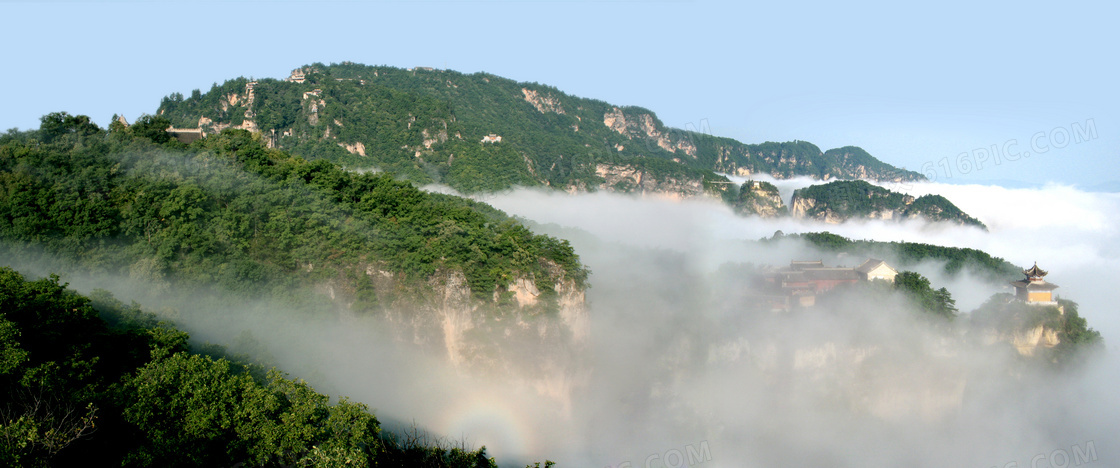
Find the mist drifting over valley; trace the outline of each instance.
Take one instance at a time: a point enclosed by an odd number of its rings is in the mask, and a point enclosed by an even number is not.
[[[415,337],[400,336],[392,322],[355,311],[331,320],[295,315],[270,304],[244,303],[225,308],[176,305],[176,322],[201,340],[227,345],[234,351],[266,356],[269,362],[327,392],[367,403],[391,429],[403,430],[414,424],[433,435],[485,447],[506,467],[548,458],[563,466],[1068,466],[1077,461],[1107,466],[1120,452],[1120,399],[1113,390],[1120,380],[1115,347],[1120,324],[1113,312],[1120,295],[1111,284],[1119,268],[1120,196],[1055,185],[1039,189],[913,184],[911,194],[940,193],[987,224],[990,232],[943,223],[867,221],[828,224],[790,218],[737,217],[720,202],[700,199],[680,201],[602,193],[572,195],[524,189],[483,197],[485,203],[535,223],[534,230],[570,240],[592,272],[587,297],[591,333],[573,349],[558,350],[547,344],[499,343],[525,362],[481,370],[451,364],[440,346],[417,346]],[[931,322],[900,296],[873,298],[840,295],[812,310],[789,313],[749,313],[752,287],[741,272],[759,265],[783,265],[792,260],[818,260],[854,267],[865,259],[818,251],[800,240],[757,243],[780,230],[787,234],[827,230],[850,238],[916,242],[977,248],[1025,267],[1036,261],[1050,272],[1061,296],[1079,302],[1081,315],[1103,335],[1108,351],[1076,369],[1057,372],[1023,361],[1007,343],[986,344],[968,329],[968,312],[1010,286],[966,271],[948,276],[937,262],[912,268],[952,291],[962,315],[949,325]],[[66,277],[77,290],[103,287],[158,310],[159,298],[121,288],[128,280]],[[550,355],[546,377],[526,371]],[[1024,219],[1040,207],[1048,215]]]
[[[569,237],[594,273],[589,295],[593,334],[593,377],[585,395],[576,398],[574,422],[581,419],[579,402],[592,405],[582,417],[589,427],[604,428],[574,452],[594,455],[575,465],[618,463],[628,459],[638,466],[649,456],[706,440],[712,452],[711,466],[998,466],[1017,461],[1025,467],[1033,456],[1091,441],[1104,460],[1116,447],[1117,399],[1109,389],[1117,382],[1114,339],[1120,332],[1114,313],[1118,293],[1109,285],[1120,262],[1116,247],[1120,199],[1114,194],[1088,193],[1061,186],[1014,190],[999,187],[914,184],[913,194],[941,193],[988,224],[990,232],[956,226],[872,221],[827,225],[793,219],[736,218],[722,205],[702,201],[676,202],[598,194],[567,196],[525,190],[487,199],[493,206],[538,222],[578,228],[587,235]],[[725,262],[781,265],[791,260],[815,260],[829,255],[795,243],[765,249],[745,241],[771,236],[777,229],[787,233],[826,230],[853,238],[906,241],[977,248],[1026,267],[1035,261],[1049,268],[1062,296],[1077,301],[1090,324],[1102,332],[1110,352],[1081,373],[1036,376],[1017,374],[1004,348],[967,346],[949,331],[930,328],[902,303],[849,302],[844,316],[821,312],[789,316],[750,316],[741,312],[743,282],[719,272]],[[978,306],[991,294],[1011,289],[964,274],[948,277],[934,263],[916,269],[953,293],[963,314]]]
[[[677,1],[655,2],[261,2],[0,2],[9,67],[0,76],[6,94],[0,129],[0,466],[183,466],[523,468],[842,467],[1087,468],[1120,466],[1120,177],[1116,176],[1120,121],[1118,3],[960,2],[917,3]]]

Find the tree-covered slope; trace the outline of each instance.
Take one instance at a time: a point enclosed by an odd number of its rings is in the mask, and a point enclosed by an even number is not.
[[[738,195],[731,207],[739,214],[767,217],[781,216],[788,213],[777,187],[768,182],[748,180],[738,189]]]
[[[230,129],[186,146],[172,140],[160,145],[151,139],[168,141],[162,119],[149,117],[128,128],[116,124],[108,133],[91,125],[86,118],[54,113],[45,117],[42,130],[4,135],[0,140],[0,252],[10,258],[50,254],[88,271],[122,275],[160,287],[175,285],[217,285],[224,290],[251,295],[287,294],[293,288],[330,280],[344,284],[357,299],[371,306],[390,304],[404,290],[423,292],[437,271],[460,271],[476,298],[488,302],[518,278],[530,278],[545,292],[564,280],[581,286],[587,274],[567,242],[535,234],[494,208],[462,198],[424,192],[385,174],[347,172],[324,160],[310,162],[267,147],[250,132]],[[393,278],[381,289],[370,279],[385,276]]]
[[[1086,319],[1079,315],[1078,304],[1069,300],[1059,299],[1053,305],[1028,304],[1018,300],[1008,293],[1000,293],[992,296],[969,316],[970,322],[974,329],[986,332],[1008,342],[1022,354],[1034,355],[1057,366],[1062,366],[1084,361],[1088,353],[1103,351],[1103,341],[1099,332],[1089,327]],[[1022,339],[1030,335],[1034,340]]]
[[[929,261],[943,262],[945,274],[955,275],[967,271],[996,283],[1001,283],[1021,276],[1021,269],[1002,258],[994,257],[980,250],[969,248],[948,247],[914,242],[888,242],[869,240],[854,240],[828,232],[779,235],[763,240],[765,242],[780,242],[787,239],[801,239],[822,250],[849,257],[862,258],[867,257],[895,260],[899,268],[912,268]]]
[[[188,335],[134,306],[127,306],[101,291],[95,301],[69,290],[54,277],[31,281],[9,268],[0,267],[0,464],[7,466],[216,466],[425,466],[487,468],[496,466],[483,447],[475,451],[405,443],[392,434],[381,432],[380,422],[365,405],[342,399],[334,403],[301,380],[199,352],[188,345]]]
[[[344,63],[301,67],[302,82],[268,79],[252,81],[242,78],[215,85],[206,94],[196,90],[189,98],[176,93],[164,99],[158,111],[177,127],[200,127],[213,131],[233,125],[261,132],[278,146],[309,158],[323,158],[354,167],[373,167],[402,174],[417,182],[442,182],[462,191],[487,191],[519,186],[543,185],[569,190],[680,190],[682,181],[700,185],[703,191],[718,195],[733,188],[712,171],[740,174],[766,173],[778,177],[805,175],[817,178],[868,178],[882,180],[920,180],[922,175],[893,168],[853,146],[824,152],[808,142],[745,144],[692,129],[684,130],[667,127],[651,111],[636,107],[617,107],[601,101],[575,97],[543,84],[518,82],[484,73],[469,74],[425,68],[403,69]],[[603,174],[621,167],[639,168],[635,181],[656,180],[657,184],[614,184]],[[482,141],[491,134],[501,137],[501,141]],[[670,163],[652,165],[649,159]]]
[[[916,198],[862,181],[836,181],[825,184],[815,185],[795,191],[790,204],[790,210],[793,216],[818,219],[828,222],[840,222],[855,218],[884,219],[914,219],[918,218],[936,222],[943,221],[986,228],[982,222],[966,214],[943,196],[930,194]]]

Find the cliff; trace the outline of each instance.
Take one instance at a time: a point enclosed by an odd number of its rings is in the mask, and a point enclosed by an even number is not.
[[[740,187],[738,195],[733,207],[736,213],[744,215],[755,215],[768,218],[782,216],[788,213],[777,187],[770,183],[762,181],[747,181]]]
[[[903,220],[914,219],[921,219],[933,222],[947,222],[975,226],[986,229],[982,222],[966,214],[948,200],[939,195],[925,195],[918,198],[889,190],[863,181],[836,181],[826,184],[816,185],[795,191],[790,204],[790,212],[794,217],[815,219],[830,223],[838,223],[851,219]]]
[[[174,302],[196,311],[205,297],[218,303],[246,301],[278,305],[268,308],[326,321],[359,317],[384,317],[398,338],[422,346],[426,355],[445,355],[452,365],[487,369],[511,367],[533,382],[573,382],[565,364],[575,359],[589,333],[583,291],[588,273],[567,241],[533,233],[529,228],[488,205],[459,197],[425,192],[387,174],[348,172],[324,160],[310,162],[264,145],[260,134],[228,129],[185,146],[177,141],[154,142],[145,126],[160,131],[168,126],[149,115],[130,128],[75,137],[38,152],[12,151],[18,155],[0,162],[0,172],[21,174],[3,179],[0,188],[30,196],[0,200],[0,210],[14,214],[13,226],[0,236],[0,256],[16,262],[63,265],[59,272],[123,278],[158,296],[161,303]],[[97,216],[75,217],[73,198],[94,200],[81,206]],[[5,143],[6,150],[26,148],[38,141]],[[282,312],[267,312],[259,320],[283,320]],[[41,211],[28,204],[38,200],[52,201]],[[545,386],[549,394],[567,395],[550,384]],[[539,361],[523,361],[527,348]],[[58,260],[38,261],[35,254]]]
[[[462,273],[454,270],[440,271],[427,280],[427,292],[402,297],[377,309],[350,312],[382,315],[398,340],[411,343],[429,355],[443,355],[452,366],[480,375],[518,376],[519,381],[567,408],[574,389],[585,382],[587,369],[584,362],[590,338],[590,317],[583,287],[554,265],[552,276],[544,278],[521,276],[494,291],[494,301],[480,301],[473,293]],[[387,292],[401,287],[395,276],[385,276],[376,271],[371,277],[379,291]],[[338,295],[335,300],[347,307],[354,303],[344,295]]]
[[[1083,353],[1102,348],[1100,334],[1087,326],[1086,320],[1079,315],[1077,303],[1059,298],[1056,305],[1028,304],[1018,300],[1008,292],[994,295],[968,316],[970,332],[974,334],[981,344],[988,346],[1004,346],[1021,356],[1061,365],[1080,358]]]

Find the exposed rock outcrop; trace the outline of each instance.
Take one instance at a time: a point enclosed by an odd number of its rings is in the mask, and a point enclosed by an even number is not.
[[[420,347],[426,353],[444,355],[451,366],[476,373],[496,372],[520,376],[523,383],[556,400],[565,407],[569,405],[572,390],[586,380],[586,367],[581,364],[590,335],[590,319],[582,285],[565,276],[563,268],[547,260],[541,260],[547,263],[548,276],[544,287],[533,277],[518,277],[495,291],[495,300],[506,293],[512,299],[508,302],[481,300],[473,294],[467,279],[459,270],[441,270],[428,279],[424,293],[404,295],[390,304],[382,304],[378,307],[398,339]],[[390,297],[402,286],[396,274],[383,270],[381,265],[367,265],[365,275],[379,297]],[[322,287],[325,294],[348,311],[355,302],[345,279]]]
[[[352,154],[357,154],[361,156],[366,157],[366,149],[364,143],[360,142],[356,142],[352,144],[338,143],[339,146],[342,147]]]
[[[1031,328],[1008,331],[1002,331],[990,328],[985,334],[985,344],[1008,343],[1022,356],[1035,356],[1040,349],[1052,348],[1058,345],[1061,341],[1058,335],[1058,331],[1040,324]]]
[[[937,195],[926,195],[917,198],[876,186],[864,181],[837,181],[826,184],[812,186],[795,191],[790,203],[790,212],[794,217],[815,219],[828,223],[839,223],[850,219],[903,220],[921,219],[936,222],[942,221],[986,228],[980,221],[966,214],[944,197]]]
[[[615,107],[604,114],[603,123],[610,129],[629,138],[649,139],[658,147],[666,151],[673,152],[680,151],[689,156],[695,158],[697,154],[697,148],[692,140],[687,138],[671,138],[670,132],[666,131],[665,127],[649,113],[641,113],[628,118],[622,109]]]
[[[560,101],[550,93],[542,96],[535,90],[530,90],[526,88],[521,89],[525,100],[531,104],[541,113],[554,113],[564,115],[565,112],[561,105]]]
[[[733,206],[736,213],[746,215],[755,215],[768,218],[778,217],[788,213],[777,187],[767,182],[751,180],[744,183],[740,188],[738,197]]]
[[[620,165],[598,164],[596,168],[596,175],[604,180],[597,186],[600,190],[617,192],[659,196],[676,199],[701,196],[706,194],[703,181],[699,179],[691,179],[683,177],[668,177],[656,178],[640,168],[630,165]]]

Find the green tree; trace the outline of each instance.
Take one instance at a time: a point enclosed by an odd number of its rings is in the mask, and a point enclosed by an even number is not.
[[[902,271],[895,277],[894,287],[908,296],[924,311],[950,320],[955,317],[957,310],[954,299],[946,288],[933,289],[929,280],[918,273],[910,271]]]
[[[44,142],[52,142],[65,135],[73,134],[79,136],[87,136],[96,134],[102,131],[97,125],[93,123],[89,117],[84,115],[73,116],[65,112],[55,112],[43,116],[40,120],[39,139]]]
[[[164,144],[171,141],[171,137],[167,130],[171,125],[171,121],[166,117],[145,114],[136,120],[130,128],[133,134],[139,137],[146,138],[157,144]]]

